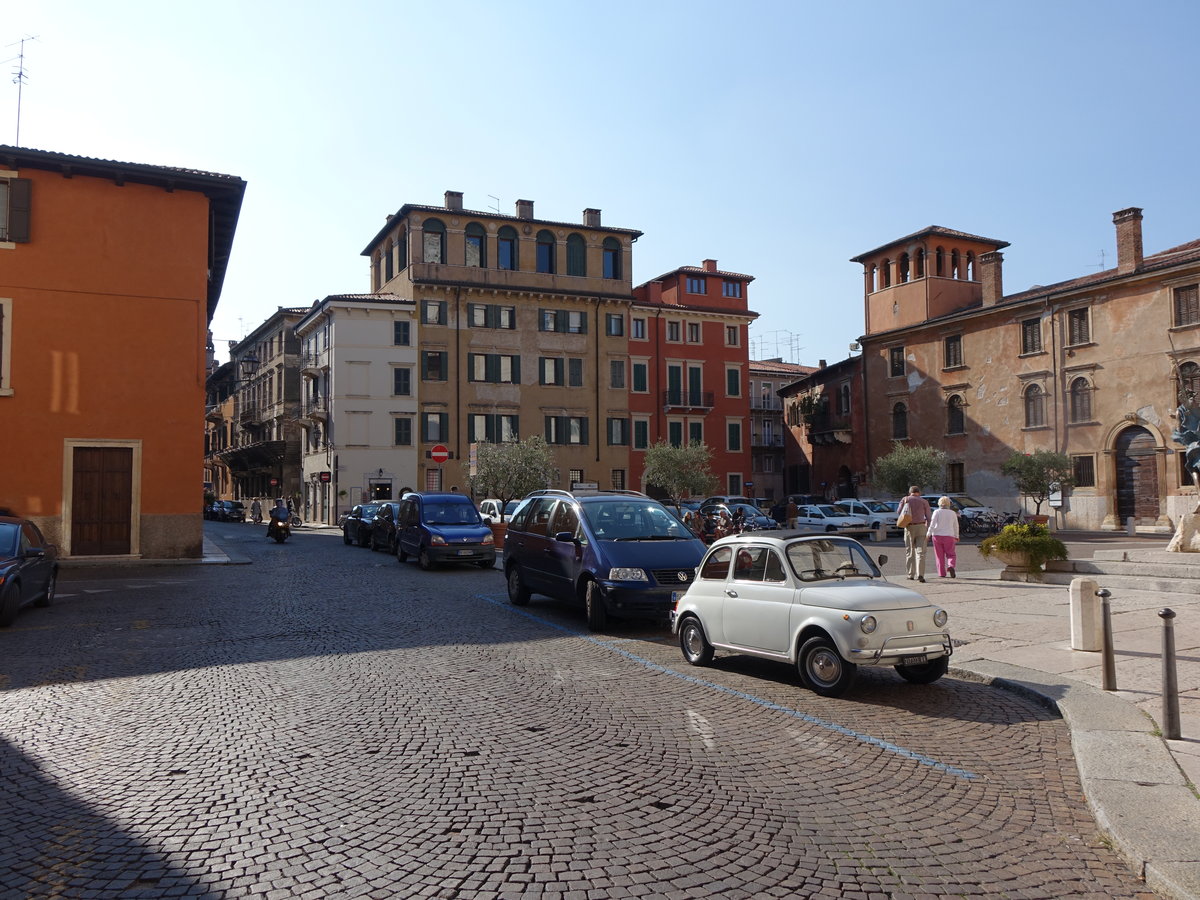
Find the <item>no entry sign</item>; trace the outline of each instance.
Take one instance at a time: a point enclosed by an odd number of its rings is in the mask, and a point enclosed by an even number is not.
[[[440,464],[448,460],[449,456],[448,448],[443,445],[435,445],[430,452],[430,458],[435,462]]]

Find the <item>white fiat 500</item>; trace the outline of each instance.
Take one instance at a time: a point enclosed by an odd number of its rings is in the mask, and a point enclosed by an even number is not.
[[[917,684],[930,684],[945,675],[952,650],[946,612],[912,590],[889,583],[858,541],[844,536],[768,536],[755,532],[718,540],[708,551],[690,588],[677,594],[670,618],[673,632],[678,634],[684,658],[693,666],[707,665],[718,650],[794,663],[805,685],[818,694],[837,697],[851,686],[861,665],[893,666],[904,679]]]

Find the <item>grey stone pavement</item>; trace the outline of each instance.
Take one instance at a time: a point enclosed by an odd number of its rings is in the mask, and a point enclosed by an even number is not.
[[[1112,592],[1111,603],[1117,691],[1102,691],[1101,653],[1072,650],[1068,587],[1007,581],[965,542],[956,579],[938,578],[930,550],[926,583],[911,585],[948,610],[956,648],[950,674],[1036,697],[1061,714],[1068,725],[1086,799],[1101,829],[1130,866],[1160,895],[1175,898],[1200,898],[1200,677],[1200,595],[1119,589]],[[1164,740],[1159,724],[1163,716],[1162,621],[1157,612],[1166,606],[1174,610],[1181,740]],[[872,555],[887,552],[886,575],[903,584],[903,547],[866,544]],[[206,540],[205,552],[208,562],[231,562],[221,548]],[[1131,539],[1131,547],[1154,548],[1158,540]],[[1094,576],[1103,588],[1103,576]]]

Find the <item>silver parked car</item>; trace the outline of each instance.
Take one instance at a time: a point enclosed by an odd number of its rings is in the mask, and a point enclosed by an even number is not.
[[[670,619],[687,663],[698,666],[709,664],[717,650],[795,664],[806,687],[823,696],[839,696],[852,685],[859,666],[892,666],[905,680],[924,685],[945,675],[953,646],[946,627],[948,614],[911,589],[889,583],[858,541],[844,536],[773,536],[762,532],[723,538],[712,545],[702,562],[696,579],[685,592],[678,592]]]

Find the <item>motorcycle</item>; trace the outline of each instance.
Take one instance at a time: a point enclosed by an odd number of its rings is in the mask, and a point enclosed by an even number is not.
[[[267,535],[268,539],[273,539],[278,543],[283,543],[290,535],[291,528],[287,518],[280,518],[272,515],[268,524]]]

